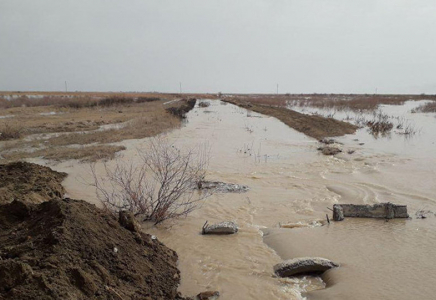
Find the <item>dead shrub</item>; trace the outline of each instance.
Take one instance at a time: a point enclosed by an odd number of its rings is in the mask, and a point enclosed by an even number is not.
[[[167,108],[166,111],[181,119],[187,118],[186,117],[186,113],[190,111],[194,107],[196,103],[196,99],[190,99],[188,100],[184,99],[181,101],[185,102],[181,105],[177,105],[172,107]]]
[[[367,122],[367,126],[369,127],[370,132],[374,135],[383,134],[381,135],[386,134],[392,130],[393,128],[393,123],[389,121],[389,116],[379,111],[380,112],[374,112],[373,116],[374,116],[373,120]]]
[[[118,161],[113,169],[104,164],[105,173],[102,177],[96,172],[95,165],[91,165],[94,181],[93,185],[96,189],[96,194],[106,209],[111,212],[116,214],[120,211],[125,210],[131,212],[145,221],[152,221],[156,225],[166,220],[185,216],[194,210],[206,194],[196,193],[194,189],[205,177],[208,160],[208,152],[204,148],[193,149],[186,151],[177,148],[164,139],[157,138],[152,140],[149,149],[137,150],[141,159],[140,163]]]
[[[23,129],[22,127],[16,124],[9,123],[7,122],[0,126],[0,140],[4,140],[19,139],[21,136]]]

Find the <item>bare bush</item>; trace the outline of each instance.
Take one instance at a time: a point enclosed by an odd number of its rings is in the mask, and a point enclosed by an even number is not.
[[[6,123],[0,126],[0,140],[7,140],[16,139],[20,138],[23,130],[23,128],[17,124]]]
[[[163,139],[155,138],[150,144],[149,149],[138,150],[141,163],[116,161],[115,167],[111,168],[106,164],[104,165],[105,173],[103,177],[98,176],[94,165],[91,166],[97,195],[106,209],[114,213],[124,210],[131,212],[145,221],[152,221],[156,225],[166,220],[185,216],[194,210],[207,195],[194,190],[205,177],[208,160],[208,152],[206,147],[199,147],[186,151],[182,151]]]

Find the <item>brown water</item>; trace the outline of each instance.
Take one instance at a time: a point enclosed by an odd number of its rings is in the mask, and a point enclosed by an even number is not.
[[[216,194],[206,199],[202,206],[186,218],[159,228],[147,229],[179,254],[182,279],[180,290],[183,294],[192,295],[204,290],[220,290],[222,299],[302,299],[302,292],[318,290],[308,294],[309,299],[431,299],[436,282],[433,275],[436,270],[436,232],[433,228],[436,218],[385,221],[348,219],[328,226],[289,229],[279,228],[279,223],[309,223],[315,220],[323,220],[333,203],[373,203],[389,201],[407,205],[412,216],[419,209],[436,210],[436,158],[433,153],[435,138],[434,116],[414,114],[417,121],[434,126],[431,130],[406,141],[403,136],[395,135],[389,140],[374,140],[363,129],[354,135],[341,138],[345,148],[358,150],[352,155],[342,154],[337,157],[326,157],[317,153],[318,142],[291,129],[276,119],[252,113],[229,104],[213,101],[208,108],[196,108],[189,113],[188,123],[182,129],[170,132],[167,136],[181,148],[207,142],[211,149],[211,159],[207,179],[250,185],[251,191],[243,194]],[[326,273],[323,278],[327,285],[319,278],[311,277],[280,279],[273,277],[272,266],[285,258],[316,255],[332,259],[341,264],[340,268]],[[82,183],[91,181],[89,166],[67,161],[52,168],[70,173],[65,183],[69,196],[98,203],[93,188]],[[201,227],[207,219],[209,223],[230,220],[239,223],[240,233],[230,236],[201,236]],[[146,146],[148,139],[122,142],[127,146],[122,159],[137,159],[136,149]],[[96,171],[103,170],[99,164]]]

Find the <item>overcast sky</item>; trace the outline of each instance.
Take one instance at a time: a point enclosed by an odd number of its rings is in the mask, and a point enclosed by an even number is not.
[[[174,1],[122,0],[0,0],[0,90],[27,90],[50,91],[63,90],[65,80],[70,91],[146,91],[177,92],[181,81],[183,92],[274,93],[279,83],[279,93],[373,93],[377,88],[379,93],[436,93],[436,0],[218,0]]]

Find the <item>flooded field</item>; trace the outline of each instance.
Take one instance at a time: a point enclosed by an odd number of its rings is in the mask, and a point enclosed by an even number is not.
[[[424,219],[416,219],[415,214],[418,210],[436,212],[436,157],[434,153],[436,138],[436,123],[435,114],[410,113],[413,106],[407,102],[402,106],[381,106],[381,110],[394,117],[404,117],[418,129],[412,136],[393,132],[388,136],[374,138],[366,128],[359,129],[355,134],[337,138],[344,152],[334,157],[321,155],[317,150],[318,142],[290,128],[276,119],[248,111],[242,108],[219,101],[210,101],[210,106],[202,108],[197,106],[189,114],[185,126],[168,134],[168,138],[181,148],[189,148],[194,145],[207,144],[210,148],[210,163],[206,179],[242,184],[251,187],[247,193],[235,194],[215,194],[205,200],[200,208],[185,218],[155,228],[144,224],[148,231],[178,253],[182,280],[180,291],[186,295],[192,295],[201,290],[219,290],[221,295],[220,299],[355,299],[432,299],[432,291],[436,283],[433,275],[436,270],[435,252],[436,240],[436,218],[432,212]],[[329,207],[336,203],[372,204],[386,201],[408,205],[411,220],[390,220],[349,219],[321,227]],[[290,279],[278,279],[273,276],[273,265],[285,259],[302,256],[319,256],[329,258],[340,264],[340,268],[326,272],[322,277],[302,277]],[[70,162],[50,166],[56,170],[68,172],[69,176],[64,183],[69,197],[98,203],[94,189],[85,183],[92,182],[89,165]],[[206,219],[210,223],[234,220],[240,227],[238,234],[230,236],[204,236],[199,233]],[[115,143],[127,147],[120,160],[138,160],[137,149],[148,145],[148,138]],[[280,228],[280,224],[308,223],[319,225],[299,228]],[[97,173],[102,171],[102,165],[97,164]],[[333,116],[342,120],[345,116]],[[346,150],[355,150],[349,155]]]

